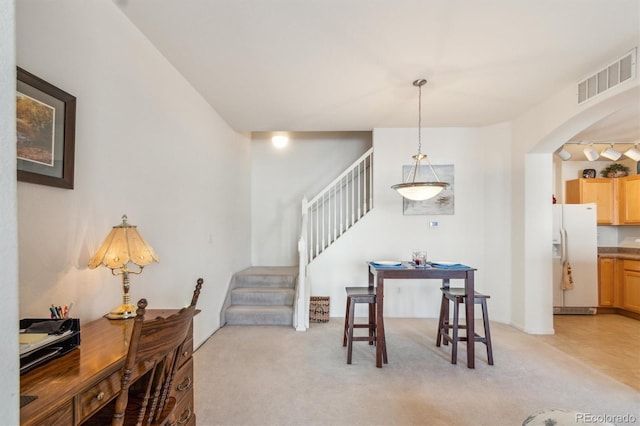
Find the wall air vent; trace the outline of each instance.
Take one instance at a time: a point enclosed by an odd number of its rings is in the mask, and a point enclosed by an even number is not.
[[[578,105],[592,98],[621,83],[635,79],[636,75],[637,53],[636,47],[617,60],[601,70],[578,83]]]
[[[553,314],[558,315],[597,315],[597,308],[593,307],[553,307]]]

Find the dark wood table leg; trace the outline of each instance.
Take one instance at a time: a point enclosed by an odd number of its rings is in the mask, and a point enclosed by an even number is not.
[[[466,291],[465,306],[466,318],[467,340],[467,362],[468,368],[475,369],[475,326],[474,321],[475,317],[474,308],[474,296],[475,292],[474,287],[474,271],[471,270],[466,273],[465,286]]]
[[[384,283],[384,276],[378,272],[376,275],[376,331],[377,335],[376,354],[376,367],[381,368],[383,361],[383,351],[386,346],[386,341],[384,324],[383,313]]]

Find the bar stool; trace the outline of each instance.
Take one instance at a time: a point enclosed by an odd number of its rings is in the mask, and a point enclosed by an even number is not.
[[[343,347],[347,345],[347,364],[352,364],[352,349],[354,341],[368,341],[370,345],[377,344],[376,303],[376,290],[372,287],[346,287],[347,298],[343,339]],[[355,308],[357,303],[364,303],[368,304],[368,322],[364,323],[355,323]],[[354,336],[354,328],[365,328],[369,331],[367,336]],[[383,362],[387,364],[387,354],[385,341],[383,344]]]
[[[451,364],[457,364],[457,342],[462,341],[467,341],[468,336],[459,336],[459,329],[466,329],[466,324],[459,324],[459,305],[465,302],[465,288],[446,288],[441,288],[442,294],[441,308],[439,319],[436,346],[440,347],[442,341],[446,346],[450,341],[452,345],[452,355]],[[493,358],[488,313],[486,301],[490,296],[475,292],[474,297],[474,304],[480,304],[482,309],[484,332],[484,337],[475,332],[474,342],[480,342],[486,344],[488,364],[493,366]],[[454,304],[453,319],[453,323],[449,323],[449,304],[450,300]],[[452,329],[452,335],[449,335],[449,329]],[[466,319],[469,321],[474,319]]]

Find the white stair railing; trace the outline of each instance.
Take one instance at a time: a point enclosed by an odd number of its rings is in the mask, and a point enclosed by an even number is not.
[[[307,244],[307,264],[320,254],[369,211],[373,206],[373,178],[372,169],[373,149],[371,148],[313,198],[309,201],[303,200],[302,205],[303,218],[307,217],[307,228],[302,230],[301,236],[305,237]]]
[[[308,309],[310,292],[306,280],[307,264],[317,257],[367,213],[373,208],[373,148],[371,148],[340,175],[308,202],[305,197],[302,201],[302,224],[300,237],[298,243],[299,258],[298,291],[296,299],[296,329],[304,331],[308,328],[309,316]]]

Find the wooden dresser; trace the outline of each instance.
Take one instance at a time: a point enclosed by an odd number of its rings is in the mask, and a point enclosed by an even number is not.
[[[121,372],[128,348],[128,344],[133,324],[132,320],[110,320],[101,318],[86,324],[81,324],[81,342],[78,348],[63,356],[33,370],[21,376],[20,387],[20,398],[37,397],[20,408],[21,425],[70,425],[91,424],[91,417],[116,397],[119,391]],[[177,401],[176,417],[178,425],[195,425],[194,399],[193,386],[194,382],[193,369],[193,326],[191,326],[182,355],[181,366],[175,378],[173,391]],[[167,316],[176,310],[148,310],[146,317]]]

